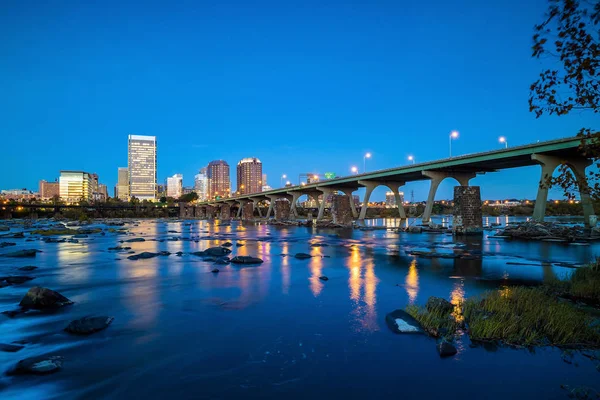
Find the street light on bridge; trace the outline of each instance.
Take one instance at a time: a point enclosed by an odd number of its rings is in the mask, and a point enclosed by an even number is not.
[[[283,174],[280,179],[280,186],[283,186],[283,180],[287,178],[287,175],[285,174]]]
[[[455,130],[451,132],[449,136],[449,153],[450,159],[452,156],[452,140],[458,138],[459,134],[459,132]]]
[[[500,137],[499,138],[499,142],[504,144],[506,149],[508,146],[508,145],[506,137],[502,136]]]
[[[356,166],[352,166],[351,168],[351,172],[354,174],[357,174],[358,172],[358,168]]]
[[[408,158],[409,161],[413,164],[415,164],[415,160],[413,155],[409,155]]]
[[[371,154],[372,153],[368,152],[364,155],[363,160],[363,173],[367,172],[366,171],[366,160],[367,158],[371,158]]]

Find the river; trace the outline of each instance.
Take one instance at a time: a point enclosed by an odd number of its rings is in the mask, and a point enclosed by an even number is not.
[[[435,348],[435,340],[424,336],[393,334],[385,324],[385,314],[412,304],[424,304],[429,296],[443,297],[454,302],[509,284],[541,282],[545,277],[566,277],[575,265],[585,263],[600,254],[600,245],[578,246],[559,243],[508,241],[490,237],[496,232],[487,230],[482,238],[456,239],[449,235],[396,233],[389,230],[338,230],[231,223],[227,225],[203,221],[142,220],[126,225],[128,235],[107,231],[105,235],[92,234],[76,243],[46,243],[40,239],[0,239],[18,244],[1,250],[0,254],[30,247],[41,250],[34,258],[0,258],[1,275],[18,274],[17,267],[36,265],[33,281],[0,289],[0,311],[12,310],[32,285],[55,289],[76,303],[53,314],[27,314],[11,318],[0,314],[0,343],[25,342],[25,347],[16,353],[0,352],[0,371],[5,372],[23,358],[44,354],[64,356],[63,370],[48,376],[1,376],[0,399],[94,399],[167,398],[188,399],[267,398],[442,398],[447,399],[568,398],[560,384],[600,388],[600,375],[594,362],[576,353],[572,363],[563,362],[560,350],[552,348],[524,349],[471,347],[465,336],[458,343],[458,355],[441,360]],[[265,262],[257,267],[218,266],[220,273],[211,273],[215,265],[188,253],[228,242],[233,242],[233,255],[259,256]],[[89,336],[72,336],[62,330],[71,320],[89,315],[110,315],[116,319],[107,329]],[[145,242],[127,243],[134,252],[167,250],[173,255],[143,260],[128,260],[126,252],[108,251],[123,239],[143,237]],[[451,252],[456,245],[482,255],[471,259],[417,258],[406,254],[413,249]],[[372,220],[366,226],[397,226],[397,220]],[[521,218],[503,217],[486,220],[485,224],[515,222]],[[302,251],[315,256],[305,261],[288,256]],[[12,224],[12,231],[23,230],[20,224]]]

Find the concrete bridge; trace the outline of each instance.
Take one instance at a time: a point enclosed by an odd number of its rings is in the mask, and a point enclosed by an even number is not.
[[[353,218],[361,221],[365,219],[368,204],[373,190],[379,186],[385,186],[395,193],[400,217],[406,218],[398,190],[408,182],[424,180],[430,180],[430,190],[422,219],[424,223],[429,223],[437,190],[442,181],[451,177],[461,185],[455,189],[455,201],[458,192],[479,198],[471,199],[466,203],[480,202],[479,188],[465,192],[464,188],[469,187],[469,182],[479,174],[491,173],[505,169],[537,165],[541,166],[540,181],[536,182],[538,189],[533,216],[534,220],[543,221],[545,213],[548,193],[547,180],[559,165],[564,164],[568,165],[577,177],[585,177],[585,169],[592,163],[580,154],[581,137],[568,138],[491,151],[460,156],[376,171],[306,184],[281,188],[268,191],[214,200],[198,204],[203,215],[209,215],[220,209],[222,219],[229,219],[232,205],[238,207],[237,217],[242,217],[244,208],[251,217],[257,208],[260,216],[259,202],[269,201],[269,208],[263,217],[268,219],[272,216],[275,204],[284,199],[288,201],[291,215],[297,217],[296,207],[297,201],[302,195],[307,195],[315,200],[319,208],[317,220],[323,219],[325,208],[325,201],[319,201],[319,196],[325,199],[334,192],[344,193],[346,200],[349,204]],[[580,198],[583,209],[586,225],[589,225],[590,217],[594,212],[589,193],[580,190]],[[351,193],[362,187],[367,188],[360,211],[356,209]]]

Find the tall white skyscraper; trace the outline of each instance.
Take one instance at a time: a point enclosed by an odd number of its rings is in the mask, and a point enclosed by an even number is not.
[[[155,200],[157,191],[157,144],[155,136],[128,135],[128,162],[129,184],[129,197],[134,197],[141,200]]]
[[[207,168],[203,167],[195,177],[194,188],[198,196],[199,200],[203,201],[208,199],[208,183]]]
[[[182,184],[183,178],[182,174],[176,174],[171,177],[167,177],[167,196],[177,199],[183,194],[183,186]]]

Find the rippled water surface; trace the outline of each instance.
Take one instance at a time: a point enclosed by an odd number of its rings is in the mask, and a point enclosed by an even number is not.
[[[21,359],[43,353],[64,356],[63,370],[48,376],[0,377],[0,399],[141,398],[379,398],[391,396],[401,398],[567,398],[560,385],[600,387],[600,374],[591,360],[576,354],[573,365],[562,362],[560,350],[550,349],[523,350],[471,348],[466,337],[459,344],[459,354],[449,359],[440,359],[433,339],[415,335],[395,335],[385,325],[385,314],[409,304],[424,304],[429,296],[441,296],[454,302],[506,284],[540,282],[545,276],[565,277],[576,264],[584,263],[600,253],[598,245],[587,246],[509,241],[493,238],[490,230],[480,239],[454,240],[450,235],[396,233],[386,230],[332,230],[233,223],[226,225],[203,221],[147,221],[126,224],[127,235],[110,232],[104,224],[105,235],[94,234],[75,243],[46,243],[39,239],[0,239],[18,244],[0,250],[0,254],[30,247],[43,251],[28,259],[0,257],[0,275],[28,274],[36,278],[26,284],[0,288],[0,311],[13,310],[30,286],[43,286],[59,291],[76,303],[53,314],[26,314],[12,319],[0,314],[0,344],[26,340],[25,348],[16,353],[0,352],[0,369],[5,372]],[[261,266],[219,265],[220,273],[210,272],[216,266],[189,253],[228,242],[233,242],[233,255],[252,255],[265,260]],[[71,336],[62,330],[71,320],[88,315],[108,315],[116,317],[110,328],[86,337]],[[127,244],[135,252],[168,250],[173,255],[145,260],[128,260],[126,252],[107,251],[121,240],[142,236],[147,241]],[[467,249],[476,256],[470,259],[416,258],[406,253],[416,249],[451,253],[457,248]],[[305,261],[287,256],[302,251],[315,256]],[[15,268],[35,264],[39,269],[25,274]],[[370,226],[379,226],[390,221],[372,221]],[[313,248],[315,242],[328,245]],[[22,230],[16,223],[12,231]]]

